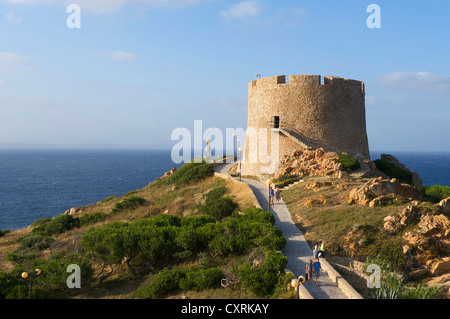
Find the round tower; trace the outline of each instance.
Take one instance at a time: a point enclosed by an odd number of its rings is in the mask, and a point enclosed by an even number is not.
[[[242,175],[274,174],[279,158],[296,150],[304,148],[317,148],[322,147],[325,151],[343,152],[357,158],[369,158],[369,153],[365,115],[365,93],[364,82],[331,76],[322,77],[318,75],[292,75],[288,76],[276,76],[257,79],[249,83],[247,132],[242,169]],[[269,164],[265,155],[272,156]]]

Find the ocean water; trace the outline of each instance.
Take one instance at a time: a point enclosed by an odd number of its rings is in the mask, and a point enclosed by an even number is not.
[[[422,180],[424,186],[439,185],[446,186],[450,186],[450,152],[442,153],[444,152],[389,152],[371,151],[371,160],[380,159],[381,153],[390,154],[394,156],[409,169],[419,174],[419,176]]]
[[[73,207],[79,207],[98,202],[112,195],[120,196],[129,192],[143,187],[162,175],[176,165],[171,161],[170,150],[161,151],[149,150],[103,150],[99,151],[89,150],[0,150],[0,230],[9,229],[17,229],[28,226],[37,219],[59,215]]]
[[[175,166],[171,159],[170,150],[161,151],[147,150],[0,150],[0,230],[9,229],[17,229],[28,226],[37,219],[59,215],[73,207],[85,206],[102,200],[112,195],[119,196],[143,187]],[[450,153],[394,153],[386,152],[395,156],[405,165],[418,173],[425,185],[433,185],[437,184],[450,186]],[[371,152],[371,160],[378,159],[383,152]]]

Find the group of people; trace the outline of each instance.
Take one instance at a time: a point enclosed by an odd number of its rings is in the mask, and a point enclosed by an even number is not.
[[[325,258],[325,243],[321,241],[316,242],[313,250],[313,254],[315,261],[314,263],[311,258],[306,266],[305,278],[310,286],[310,280],[314,275],[314,280],[317,286],[318,284],[318,279],[320,275],[320,270],[322,269],[319,257],[320,258]],[[281,199],[280,191],[276,186],[275,190],[269,185],[269,204],[272,205],[274,204],[274,198],[277,204],[278,204]]]
[[[317,242],[316,241],[313,251],[315,262],[314,262],[310,259],[306,266],[305,278],[308,282],[309,286],[311,284],[310,281],[313,276],[314,276],[314,280],[317,286],[318,284],[318,279],[320,275],[320,270],[322,269],[320,261],[319,257],[320,258],[324,258],[325,256],[325,243],[321,241]]]
[[[281,195],[280,191],[278,187],[275,188],[275,190],[271,187],[273,186],[269,186],[269,201],[270,205],[274,205],[274,197],[277,204],[278,204],[281,199]]]

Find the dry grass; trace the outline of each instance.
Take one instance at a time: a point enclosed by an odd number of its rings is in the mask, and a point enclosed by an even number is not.
[[[341,244],[345,236],[357,225],[372,225],[377,227],[381,227],[385,217],[393,213],[401,210],[404,206],[398,206],[394,205],[388,206],[370,208],[366,206],[356,205],[349,205],[347,202],[347,197],[351,189],[360,186],[365,183],[368,179],[351,179],[347,181],[340,180],[330,177],[326,178],[320,178],[320,181],[328,181],[333,184],[316,190],[308,190],[307,185],[316,179],[311,179],[298,184],[291,188],[282,192],[283,199],[286,203],[291,214],[294,222],[303,233],[308,243],[312,246],[314,242],[322,240],[329,244],[334,243]],[[306,199],[310,199],[310,206],[305,206]]]
[[[213,189],[222,186],[227,188],[227,195],[233,196],[233,200],[237,203],[239,210],[255,206],[251,190],[247,184],[213,176],[195,184],[175,188],[171,185],[158,185],[150,184],[143,188],[129,193],[118,198],[114,197],[106,199],[97,203],[80,208],[73,216],[77,217],[101,211],[108,215],[105,221],[98,223],[94,226],[99,226],[116,221],[130,221],[148,217],[166,212],[180,217],[199,214],[196,207],[207,193]],[[71,295],[70,298],[126,298],[149,278],[131,278],[125,265],[113,276],[101,285],[97,285],[78,291],[76,295]],[[17,240],[31,232],[33,227],[28,227],[8,233],[0,239],[0,270],[9,271],[14,270],[14,265],[6,259],[8,253],[14,252],[27,253],[20,250],[20,245]],[[55,242],[52,248],[52,252],[62,251],[67,253],[76,252],[79,247],[79,241],[83,235],[92,224],[63,233],[64,234],[53,236]],[[211,289],[200,293],[190,293],[189,298],[254,298],[256,297],[238,290]],[[144,198],[148,203],[135,209],[112,213],[111,212],[117,203],[132,195]],[[37,257],[47,259],[50,255],[50,249],[32,252],[37,253]],[[171,296],[170,298],[181,298],[184,293],[180,292]],[[69,296],[59,296],[65,298]]]

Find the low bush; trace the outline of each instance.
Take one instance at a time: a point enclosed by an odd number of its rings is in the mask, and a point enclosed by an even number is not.
[[[112,200],[118,198],[114,195],[112,195],[108,197],[103,200],[102,199],[102,203],[104,203]]]
[[[425,197],[431,201],[437,203],[444,199],[450,197],[450,187],[448,186],[434,185],[432,186],[428,186],[422,187],[420,188]]]
[[[2,237],[11,231],[9,230],[0,230],[0,237]]]
[[[351,172],[356,170],[360,168],[360,164],[358,160],[346,154],[341,153],[339,154],[338,155],[338,159],[334,159],[334,161],[342,164],[344,170],[350,173]]]
[[[185,291],[194,291],[198,292],[208,288],[212,288],[219,285],[223,275],[222,271],[220,267],[214,267],[206,269],[200,269],[196,267],[191,267],[186,270],[184,277],[180,279],[179,284],[179,288]]]
[[[413,185],[413,177],[411,172],[403,169],[385,160],[384,160],[379,159],[374,161],[378,170],[382,172],[391,178],[395,178],[401,182],[404,183],[408,184]]]
[[[51,221],[51,218],[41,218],[43,219],[39,219],[33,222],[33,223],[29,226],[36,227],[49,222]]]
[[[87,214],[80,217],[80,227],[97,223],[105,220],[107,216],[108,215],[103,212],[94,212],[96,213]]]
[[[226,187],[219,187],[207,193],[204,197],[204,205],[198,205],[197,208],[203,213],[214,217],[218,219],[221,219],[225,217],[229,216],[234,212],[237,207],[237,205],[231,197],[222,197],[226,192]]]
[[[181,167],[172,175],[165,179],[160,182],[163,184],[174,184],[178,186],[195,183],[199,182],[205,179],[214,175],[214,165],[204,162],[200,163],[186,163]]]
[[[260,297],[270,297],[274,292],[281,278],[284,278],[284,269],[287,263],[287,257],[280,253],[275,251],[266,251],[264,260],[258,267],[254,267],[250,263],[245,263],[239,267],[235,271],[238,275],[242,285]]]
[[[116,203],[111,212],[114,213],[120,212],[122,211],[135,209],[140,206],[144,205],[148,202],[145,199],[137,196],[131,196],[126,198],[120,202]]]
[[[155,275],[149,284],[140,287],[133,295],[138,298],[149,299],[159,298],[164,296],[174,290],[178,289],[179,285],[180,279],[184,277],[185,273],[182,269],[176,267],[171,269],[162,271]]]
[[[70,215],[63,214],[54,218],[50,221],[43,224],[33,229],[33,233],[34,232],[40,233],[44,235],[55,235],[63,233],[76,227],[80,227],[80,222],[79,218],[75,218]]]
[[[39,234],[33,235],[35,234],[30,234],[32,235],[22,237],[19,241],[21,244],[21,249],[32,249],[43,250],[49,248],[51,244],[54,240],[50,237],[45,237]]]

